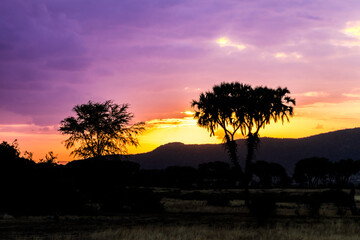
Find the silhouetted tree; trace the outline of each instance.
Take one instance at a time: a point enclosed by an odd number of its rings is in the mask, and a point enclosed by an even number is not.
[[[219,161],[214,161],[216,162],[211,162],[199,164],[198,169],[198,173],[201,186],[205,187],[212,187],[216,188],[231,187],[232,173],[230,169],[230,167],[228,163]]]
[[[58,165],[58,162],[56,160],[58,157],[52,152],[54,151],[51,151],[46,154],[44,159],[40,159],[38,163],[39,164],[47,165],[50,166],[54,166]]]
[[[232,83],[222,83],[219,85],[215,85],[212,92],[206,92],[200,94],[199,100],[193,100],[192,107],[196,107],[195,111],[194,118],[198,120],[198,125],[205,128],[210,132],[210,136],[214,136],[217,129],[221,127],[224,131],[224,136],[223,140],[225,143],[229,153],[230,159],[236,168],[240,169],[240,167],[237,156],[237,148],[235,140],[235,134],[239,131],[244,132],[244,121],[245,109],[251,88],[249,85],[234,82]]]
[[[16,140],[11,144],[10,144],[5,141],[3,141],[0,145],[0,171],[4,172],[4,174],[8,174],[10,169],[19,172],[26,168],[30,166],[33,167],[35,164],[33,160],[31,159],[20,157],[20,151],[19,149],[17,140]]]
[[[248,195],[248,187],[251,176],[249,167],[255,151],[260,140],[259,135],[259,131],[272,121],[276,122],[280,119],[283,123],[285,120],[289,121],[289,117],[293,115],[293,107],[295,104],[295,99],[291,98],[287,95],[291,92],[286,88],[281,88],[273,89],[265,87],[253,87],[235,82],[233,83],[221,83],[219,86],[215,85],[212,92],[206,92],[201,94],[199,100],[192,102],[192,107],[196,107],[194,118],[198,120],[199,126],[206,128],[210,133],[211,136],[215,135],[215,132],[220,126],[225,132],[224,140],[229,150],[231,158],[235,166],[239,166],[236,154],[236,144],[234,140],[235,135],[239,130],[247,139],[247,148],[248,150],[245,165],[245,187],[246,195]],[[246,201],[248,203],[248,197]]]
[[[276,122],[281,119],[282,123],[286,120],[289,121],[289,117],[293,115],[293,107],[295,104],[295,99],[291,98],[287,95],[291,92],[286,88],[281,88],[273,89],[265,87],[257,87],[252,89],[245,104],[245,106],[236,108],[236,115],[243,115],[244,119],[243,124],[245,129],[241,132],[247,137],[247,148],[248,150],[245,165],[245,188],[246,196],[248,196],[248,187],[251,176],[249,168],[255,151],[260,141],[259,134],[260,129],[265,128],[271,121]],[[246,201],[248,206],[248,197],[246,197]]]
[[[16,140],[11,144],[4,141],[0,145],[0,190],[1,194],[0,203],[0,212],[6,212],[11,214],[23,211],[30,208],[30,205],[24,200],[28,200],[30,195],[29,193],[34,185],[35,170],[36,164],[32,160],[20,157],[20,151]]]
[[[20,157],[20,152],[18,148],[18,143],[16,139],[15,139],[12,144],[6,143],[8,142],[4,141],[0,144],[0,160],[8,160],[15,159]]]
[[[315,187],[319,186],[320,182],[324,185],[327,183],[328,178],[330,174],[332,164],[327,158],[313,157],[312,158],[308,158],[304,159],[301,160],[296,163],[293,177],[296,182],[300,184],[305,184],[309,187]]]
[[[90,101],[86,104],[76,105],[73,109],[77,116],[75,117],[68,117],[61,121],[61,125],[59,131],[63,134],[71,136],[64,142],[67,149],[75,147],[71,154],[84,158],[95,157],[113,154],[126,154],[127,150],[126,145],[138,146],[139,144],[136,136],[144,131],[144,123],[140,122],[130,126],[129,124],[133,117],[133,114],[128,112],[128,104],[118,105],[111,101],[107,101],[103,103],[94,103]]]
[[[290,179],[286,173],[284,167],[279,164],[275,163],[270,163],[263,161],[258,161],[256,162],[251,164],[250,170],[252,175],[255,175],[258,179],[258,184],[262,187],[272,187],[274,186],[283,187],[289,184],[290,184]]]
[[[165,181],[168,187],[172,187],[189,188],[194,187],[198,175],[196,169],[192,167],[186,166],[170,166],[165,169],[164,180]]]
[[[347,159],[345,160],[341,160],[337,162],[332,163],[331,170],[331,176],[335,182],[336,186],[346,186],[348,185],[350,176],[357,174],[360,170],[360,167],[359,162],[355,161],[351,159]]]

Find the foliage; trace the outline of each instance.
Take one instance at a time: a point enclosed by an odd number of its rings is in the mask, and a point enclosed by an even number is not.
[[[332,169],[330,173],[331,176],[335,182],[336,186],[346,186],[348,185],[350,176],[357,174],[360,170],[360,161],[355,161],[351,159],[347,159],[345,160],[341,160],[332,164]]]
[[[313,157],[300,160],[296,163],[293,176],[294,180],[299,184],[303,186],[310,187],[328,186],[345,187],[349,187],[349,180],[351,176],[357,174],[360,170],[360,161],[355,161],[351,159],[342,160],[335,162],[331,162],[325,158]]]
[[[235,135],[238,131],[247,138],[247,153],[245,165],[245,177],[244,179],[246,192],[248,192],[248,185],[251,179],[250,166],[255,150],[260,140],[258,132],[272,121],[276,122],[280,120],[283,122],[293,115],[293,107],[295,104],[295,100],[287,95],[291,92],[286,88],[281,88],[273,89],[261,86],[253,88],[249,85],[234,82],[232,83],[222,83],[213,87],[213,91],[200,94],[199,100],[193,100],[192,107],[196,107],[194,118],[198,120],[198,125],[205,128],[210,132],[210,136],[213,136],[219,127],[223,129],[225,134],[224,139],[231,159],[236,168],[240,168],[237,157],[236,143],[234,142]],[[246,203],[248,206],[248,199]]]
[[[164,179],[166,186],[171,187],[188,188],[192,188],[196,182],[196,180],[198,176],[197,171],[195,168],[186,166],[171,166],[165,169]]]
[[[109,100],[103,103],[94,103],[90,101],[85,104],[77,105],[72,109],[76,113],[76,117],[68,117],[61,121],[61,125],[59,131],[63,134],[71,136],[64,142],[67,149],[76,147],[71,154],[84,158],[95,157],[114,154],[126,154],[127,150],[126,145],[138,146],[139,144],[138,139],[135,137],[144,131],[144,123],[140,122],[129,127],[129,124],[133,117],[133,114],[128,112],[128,104],[118,105]]]
[[[328,179],[332,164],[328,159],[324,158],[316,157],[311,158],[302,159],[296,163],[293,177],[296,182],[303,185],[305,184],[309,187],[316,187],[320,185],[318,184],[322,184],[325,185]]]
[[[256,176],[259,180],[257,183],[260,187],[265,187],[265,188],[277,186],[275,187],[283,187],[289,185],[291,181],[286,172],[284,168],[284,167],[279,164],[275,163],[270,163],[263,161],[258,161],[255,163],[251,164],[250,170],[252,175]]]
[[[259,225],[265,224],[269,217],[273,216],[275,214],[276,210],[276,203],[272,196],[264,194],[265,195],[257,196],[253,197],[250,202],[249,207],[251,214],[256,217],[257,221]]]
[[[161,212],[164,210],[163,205],[161,202],[161,198],[159,195],[148,189],[131,188],[127,189],[120,189],[116,191],[111,192],[105,199],[105,200],[102,204],[105,212],[111,213],[112,214],[122,212]]]
[[[35,163],[34,162],[31,158],[26,158],[20,157],[20,152],[17,140],[14,140],[12,144],[10,144],[5,141],[3,141],[0,145],[0,173],[1,171],[4,178],[6,177],[4,176],[10,176],[16,172],[16,174],[21,174],[23,170],[24,171],[27,171],[27,168],[29,168],[33,167]]]
[[[230,204],[230,200],[231,200],[227,195],[219,193],[220,194],[213,194],[209,195],[207,201],[207,205],[214,206],[223,206],[223,207],[231,205]]]
[[[233,183],[236,179],[233,173],[233,169],[230,169],[230,167],[228,163],[223,162],[219,161],[214,161],[216,162],[211,162],[199,164],[198,169],[198,176],[199,178],[198,185],[204,188],[209,187],[216,189],[228,188],[233,187],[232,181]]]
[[[280,119],[283,123],[285,120],[289,121],[289,117],[293,115],[293,105],[295,105],[295,99],[291,98],[287,95],[291,92],[286,88],[281,88],[273,89],[265,87],[259,87],[253,88],[249,85],[234,82],[232,83],[222,83],[213,87],[213,91],[200,94],[199,100],[193,100],[192,107],[196,108],[194,118],[198,120],[198,125],[205,128],[210,132],[210,136],[214,136],[216,131],[220,126],[224,131],[224,141],[229,144],[234,141],[235,134],[239,131],[248,138],[248,145],[254,148],[259,138],[259,131],[272,121],[276,122]],[[237,159],[231,159],[234,161]]]
[[[15,159],[20,157],[20,151],[18,147],[18,143],[16,139],[15,139],[12,144],[10,144],[5,141],[3,141],[0,145],[0,160],[6,160]]]
[[[234,82],[232,83],[222,83],[219,85],[215,85],[212,92],[206,92],[200,94],[199,100],[193,100],[192,107],[196,107],[194,118],[198,120],[198,125],[205,128],[210,132],[210,136],[214,136],[219,127],[224,130],[224,136],[223,140],[226,144],[231,159],[234,165],[239,168],[239,163],[238,163],[235,139],[235,134],[239,131],[244,131],[244,117],[246,101],[248,100],[251,89],[249,85]]]
[[[39,160],[39,164],[45,164],[54,166],[58,164],[59,163],[55,160],[58,158],[57,155],[54,155],[53,151],[49,151],[45,156],[45,159],[41,159]]]

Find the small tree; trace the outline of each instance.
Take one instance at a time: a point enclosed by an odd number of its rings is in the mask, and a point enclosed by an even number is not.
[[[330,174],[332,164],[327,158],[314,157],[308,158],[300,160],[296,163],[294,171],[293,177],[296,182],[301,184],[305,184],[309,187],[317,187],[321,182],[324,186],[327,182],[328,178]]]
[[[332,163],[331,169],[332,168],[331,174],[330,174],[334,181],[337,186],[346,186],[349,184],[349,180],[351,176],[356,174],[359,172],[360,168],[359,162],[351,159],[344,159],[337,162]]]
[[[77,116],[75,117],[69,117],[62,120],[59,130],[62,134],[71,136],[65,141],[65,146],[67,149],[72,148],[76,148],[70,154],[84,158],[96,157],[114,154],[126,154],[127,150],[126,145],[132,145],[136,147],[140,144],[136,136],[140,134],[145,130],[143,121],[130,126],[129,124],[133,117],[133,114],[128,112],[128,104],[118,105],[109,100],[103,103],[94,103],[90,101],[86,104],[76,105],[73,109]]]
[[[257,176],[258,180],[257,184],[262,187],[275,187],[273,186],[283,187],[289,184],[291,180],[288,176],[284,167],[279,164],[275,163],[271,163],[263,161],[258,161],[256,162],[251,164],[250,169],[251,174]]]
[[[18,145],[17,139],[15,139],[12,144],[10,144],[5,141],[3,141],[0,145],[0,160],[4,161],[8,161],[14,159],[16,159],[20,157],[20,151]]]
[[[49,151],[45,156],[45,159],[39,159],[38,165],[39,164],[41,164],[50,166],[54,166],[58,165],[58,162],[55,160],[58,158],[57,155],[54,154],[53,151]]]

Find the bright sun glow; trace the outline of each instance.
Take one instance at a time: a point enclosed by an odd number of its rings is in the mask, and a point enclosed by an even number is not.
[[[217,38],[217,43],[218,43],[220,47],[231,47],[236,48],[241,51],[242,49],[243,51],[246,47],[245,45],[232,42],[231,40],[225,37],[223,37],[218,39]]]
[[[349,36],[358,38],[360,41],[360,21],[350,21],[346,23],[346,27],[343,31],[345,34]]]
[[[222,37],[224,38],[219,38],[217,41],[217,43],[221,46],[219,47],[223,47],[227,45],[229,41],[227,40],[229,39]]]
[[[191,111],[187,110],[189,111],[181,112],[182,113],[186,115],[190,115],[190,116],[194,115],[195,112]]]
[[[284,53],[276,53],[275,56],[275,58],[285,58],[288,56]]]
[[[341,32],[349,37],[350,37],[350,39],[335,41],[333,41],[333,44],[336,45],[347,47],[359,47],[360,45],[360,21],[348,21],[346,24],[346,26]]]

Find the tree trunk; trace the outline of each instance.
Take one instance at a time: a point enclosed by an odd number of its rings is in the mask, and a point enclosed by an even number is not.
[[[353,183],[351,186],[351,190],[349,196],[349,202],[350,208],[352,215],[358,215],[359,213],[356,205],[355,198],[355,187]]]
[[[237,146],[236,142],[227,135],[224,137],[226,138],[226,142],[225,145],[229,155],[231,161],[236,169],[241,169],[241,167],[240,167],[237,155]]]
[[[245,174],[244,178],[245,190],[245,205],[248,206],[249,206],[249,200],[250,196],[249,191],[249,184],[251,179],[251,175],[250,168],[251,162],[253,158],[256,147],[259,139],[251,133],[248,134],[247,143],[247,150],[248,150],[246,158],[245,167]]]
[[[235,171],[235,173],[238,179],[240,180],[244,177],[242,177],[243,173],[240,165],[238,160],[237,153],[237,146],[236,142],[227,135],[224,137],[226,138],[226,142],[225,145],[231,161],[233,163]]]

